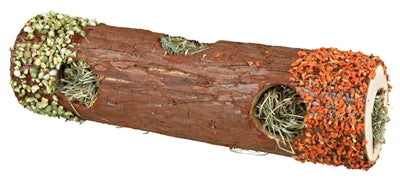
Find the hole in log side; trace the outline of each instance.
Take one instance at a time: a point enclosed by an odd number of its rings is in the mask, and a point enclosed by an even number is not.
[[[205,44],[208,49],[199,53],[184,55],[165,55],[165,51],[161,46],[159,39],[167,35],[138,29],[118,28],[102,24],[98,26],[86,29],[87,34],[90,44],[83,40],[78,47],[78,55],[92,66],[93,70],[99,75],[99,93],[98,100],[91,109],[76,108],[85,119],[148,131],[235,148],[281,154],[289,156],[290,154],[278,148],[275,141],[259,130],[253,122],[250,113],[254,97],[269,84],[274,83],[289,85],[289,72],[290,65],[297,57],[297,49],[256,44],[221,41],[211,44]],[[249,66],[248,60],[254,61],[257,65]]]
[[[299,94],[294,90],[288,86],[282,85],[275,85],[268,88],[258,95],[253,104],[251,116],[253,117],[257,127],[267,135],[275,140],[279,148],[292,154],[296,154],[291,144],[292,139],[299,137],[303,133],[305,128],[304,123],[304,117],[306,114],[306,108]]]

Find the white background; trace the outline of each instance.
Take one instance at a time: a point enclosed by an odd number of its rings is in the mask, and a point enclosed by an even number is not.
[[[310,1],[306,0],[294,1],[225,1],[183,1],[167,0],[163,1],[123,2],[115,0],[101,1],[66,0],[62,1],[1,1],[0,50],[0,90],[1,99],[0,110],[0,184],[23,184],[38,183],[42,184],[119,183],[269,183],[277,182],[290,183],[363,183],[398,182],[400,128],[399,121],[399,74],[400,50],[399,7],[395,1]],[[91,17],[110,25],[145,29],[198,40],[202,42],[214,42],[218,40],[227,40],[304,48],[335,47],[379,55],[386,63],[393,88],[390,98],[390,103],[394,108],[390,110],[391,121],[387,126],[386,141],[377,164],[367,172],[317,164],[298,162],[291,158],[271,154],[264,157],[236,154],[228,151],[229,148],[160,135],[153,133],[145,134],[141,131],[116,127],[88,121],[81,125],[77,123],[35,114],[19,105],[9,85],[9,47],[13,45],[17,34],[27,20],[35,15],[51,10],[76,16]]]

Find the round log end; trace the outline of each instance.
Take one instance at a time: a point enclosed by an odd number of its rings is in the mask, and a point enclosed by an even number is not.
[[[368,169],[374,165],[384,140],[384,132],[387,119],[387,105],[389,85],[385,66],[379,57],[371,55],[367,56],[361,52],[343,51],[333,48],[321,48],[309,52],[303,51],[299,52],[299,58],[292,65],[290,72],[292,76],[291,80],[297,84],[296,89],[300,94],[307,107],[307,114],[304,119],[306,129],[304,134],[294,141],[294,146],[298,151],[298,160],[331,165],[342,165],[354,169]]]
[[[11,74],[11,86],[20,104],[32,111],[39,114],[44,114],[54,117],[62,117],[68,120],[83,121],[83,119],[76,110],[72,103],[90,108],[96,102],[98,86],[97,79],[97,75],[85,61],[77,57],[77,50],[78,42],[75,40],[85,40],[89,42],[86,38],[86,34],[82,27],[98,25],[95,20],[78,17],[73,17],[63,14],[52,12],[40,14],[30,19],[25,25],[18,35],[14,45],[11,49],[11,64],[10,68]]]
[[[381,116],[379,111],[387,109],[388,103],[388,83],[387,78],[384,73],[384,69],[382,65],[379,65],[375,71],[376,75],[374,79],[370,80],[366,97],[365,114],[364,123],[365,121],[365,139],[367,143],[366,148],[367,156],[369,161],[373,162],[377,159],[383,143],[383,138],[380,137],[376,138],[377,134],[383,133],[385,126],[379,127],[382,128],[377,130],[375,123],[386,123],[386,119],[383,119],[384,122],[376,122],[376,116]],[[378,106],[379,103],[383,103],[383,106]],[[377,97],[377,95],[381,95],[384,97]]]

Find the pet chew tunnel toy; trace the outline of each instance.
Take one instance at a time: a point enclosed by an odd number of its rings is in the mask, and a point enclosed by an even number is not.
[[[143,130],[240,149],[273,153],[293,157],[301,161],[308,161],[357,169],[368,169],[375,163],[384,140],[383,135],[387,119],[388,77],[384,63],[376,56],[350,51],[343,51],[333,48],[322,48],[310,50],[246,43],[224,41],[208,44],[138,29],[122,28],[99,24],[94,20],[50,12],[32,17],[18,35],[15,43],[11,49],[11,85],[20,104],[36,113],[79,121],[90,120],[113,125]]]

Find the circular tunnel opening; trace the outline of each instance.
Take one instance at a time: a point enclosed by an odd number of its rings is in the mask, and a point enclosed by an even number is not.
[[[66,96],[69,102],[74,103],[78,103],[84,105],[90,109],[97,100],[98,90],[98,86],[97,75],[92,69],[89,64],[82,60],[76,62],[72,62],[68,64],[63,64],[60,69],[60,79],[58,87],[59,92],[60,92]]]
[[[385,140],[384,135],[385,131],[385,127],[387,120],[387,116],[388,110],[386,104],[385,106],[386,91],[382,88],[378,90],[374,99],[374,103],[372,113],[372,129],[373,143],[373,147],[375,148],[379,145],[383,144]]]
[[[294,154],[293,148],[291,144],[291,140],[300,136],[304,132],[305,128],[304,121],[304,117],[306,114],[306,107],[302,100],[300,96],[296,91],[289,87],[284,85],[277,85],[267,88],[261,95],[259,99],[254,108],[254,115],[258,120],[261,125],[262,129],[267,135],[276,140],[277,144],[279,148],[290,153]]]
[[[371,80],[369,84],[365,102],[366,103],[364,111],[365,111],[364,124],[365,124],[364,128],[366,145],[365,144],[366,149],[365,150],[368,160],[372,162],[376,161],[379,155],[382,145],[385,141],[384,136],[385,130],[385,126],[388,120],[387,113],[389,88],[387,82],[387,77],[385,76],[383,66],[379,65],[374,72],[376,73],[375,78]]]

